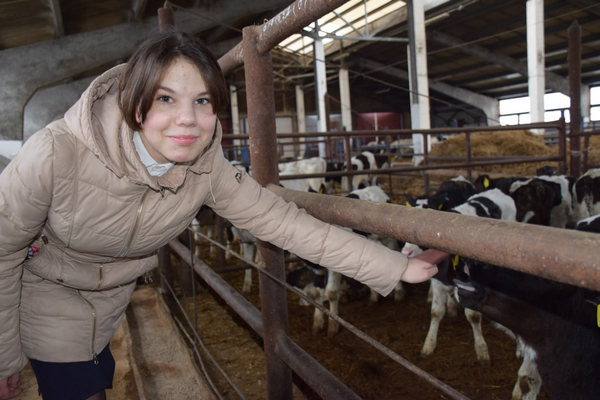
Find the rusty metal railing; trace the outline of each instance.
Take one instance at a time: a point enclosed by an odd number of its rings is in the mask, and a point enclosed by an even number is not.
[[[351,207],[345,208],[344,199],[331,196],[305,197],[301,193],[279,189],[276,153],[275,113],[270,49],[291,34],[346,2],[345,0],[297,0],[271,20],[260,26],[245,27],[243,31],[243,40],[218,61],[225,74],[243,63],[245,68],[250,134],[249,139],[253,176],[258,182],[287,199],[294,201],[323,220],[395,237],[501,265],[517,267],[554,278],[565,279],[558,271],[555,263],[567,260],[565,243],[556,243],[552,240],[558,232],[549,228],[531,227],[529,239],[536,235],[539,243],[531,249],[525,246],[528,240],[518,242],[514,238],[524,239],[527,232],[523,231],[511,237],[515,227],[499,221],[481,223],[468,217],[432,214],[428,210],[408,209],[398,206],[377,205],[376,209],[370,203],[353,201]],[[240,310],[254,330],[262,333],[266,359],[268,398],[273,399],[292,399],[292,367],[325,398],[353,398],[359,398],[345,384],[326,371],[289,339],[285,290],[272,278],[284,279],[283,252],[267,243],[258,242],[258,248],[265,263],[264,272],[259,275],[262,316],[251,310],[237,292],[223,284],[216,274],[200,262],[191,263],[197,273],[205,279],[233,309]],[[572,232],[567,237],[563,232],[557,237],[576,244],[571,250],[570,274],[580,286],[600,287],[598,266],[591,258],[598,259],[599,240],[586,234]],[[181,257],[192,257],[188,249],[173,242],[169,244]],[[452,398],[465,399],[462,395],[441,384],[437,387]],[[552,244],[554,248],[549,257],[534,260],[535,249],[539,250],[537,257]],[[538,266],[528,267],[532,261],[536,261]],[[360,214],[360,223],[352,219]],[[322,201],[324,205],[313,204]],[[592,256],[585,256],[586,250]]]
[[[424,135],[424,144],[425,150],[430,137],[441,134],[448,134],[465,133],[465,151],[463,156],[447,157],[439,157],[431,156],[426,150],[424,154],[415,153],[411,156],[423,156],[423,162],[419,165],[405,165],[380,169],[370,169],[358,171],[352,171],[349,159],[351,154],[347,152],[344,155],[347,167],[344,171],[304,174],[287,175],[279,178],[284,180],[291,179],[314,178],[320,177],[333,178],[367,174],[376,175],[389,175],[416,172],[422,172],[425,182],[425,193],[429,192],[427,171],[445,169],[452,170],[466,168],[467,179],[473,180],[473,168],[492,165],[504,165],[547,162],[557,162],[560,173],[565,173],[567,168],[566,143],[566,128],[564,118],[557,121],[514,126],[490,127],[436,128],[427,130],[397,129],[382,131],[359,131],[292,133],[277,134],[276,139],[303,139],[305,145],[311,139],[323,138],[327,142],[343,140],[345,143],[344,148],[351,148],[349,143],[352,139],[377,135],[386,137],[385,155],[388,159],[388,165],[392,165],[392,156],[390,142],[392,137],[404,137],[409,138],[416,133]],[[496,156],[481,157],[472,155],[471,136],[475,133],[482,133],[491,135],[495,132],[510,131],[515,130],[540,130],[556,132],[556,155],[533,156],[517,155],[500,157]],[[241,135],[225,134],[223,139],[248,139],[250,135]],[[278,143],[277,146],[297,146],[296,142]],[[390,191],[394,191],[390,179]],[[277,154],[276,147],[272,153]],[[587,167],[587,158],[584,163]]]
[[[400,205],[363,202],[357,206],[354,199],[294,191],[270,184],[269,189],[289,201],[294,202],[321,220],[406,241],[475,259],[492,264],[544,277],[556,281],[600,291],[600,235],[572,230],[467,216],[434,210],[413,208]]]

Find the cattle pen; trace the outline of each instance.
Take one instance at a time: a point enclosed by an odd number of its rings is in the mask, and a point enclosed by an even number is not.
[[[249,148],[253,177],[261,184],[289,201],[293,201],[319,219],[344,226],[383,235],[540,276],[560,282],[600,291],[599,239],[593,234],[500,221],[475,219],[471,217],[405,207],[397,204],[376,204],[355,201],[328,195],[295,192],[278,186],[277,152],[274,105],[272,71],[270,50],[281,40],[344,3],[344,0],[297,0],[277,16],[260,26],[249,26],[243,29],[243,41],[219,60],[224,73],[243,64],[245,71],[248,108]],[[173,241],[159,252],[163,291],[169,293],[171,254],[175,255],[220,296],[226,304],[263,339],[268,399],[292,399],[293,374],[298,377],[320,397],[326,399],[352,399],[360,397],[344,383],[322,366],[292,340],[289,335],[286,289],[294,290],[285,283],[284,251],[269,244],[258,241],[257,247],[263,261],[260,265],[247,262],[259,272],[260,311],[179,241]],[[468,398],[338,317],[334,317],[346,328],[364,339],[367,344],[382,352],[427,383],[435,387],[448,398],[463,399]],[[532,124],[524,128],[556,128],[559,133],[559,150],[557,155],[536,160],[559,162],[563,171],[566,167],[565,130],[564,121],[554,124]],[[477,165],[520,162],[524,160],[477,160],[468,156],[464,162],[449,164],[453,168],[471,168]],[[389,171],[406,172],[450,167],[425,165]],[[170,24],[167,11],[159,22]],[[304,136],[329,136],[322,132]],[[397,133],[411,136],[411,130]],[[347,138],[352,134],[331,134]],[[423,134],[439,134],[438,129]]]

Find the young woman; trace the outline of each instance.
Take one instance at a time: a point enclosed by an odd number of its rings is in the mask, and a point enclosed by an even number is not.
[[[241,173],[224,158],[221,146],[221,127],[216,116],[227,104],[226,84],[216,60],[194,36],[173,32],[152,35],[135,52],[127,64],[113,68],[96,79],[64,117],[32,136],[0,177],[0,399],[9,399],[19,394],[19,372],[29,358],[44,399],[105,399],[104,390],[112,385],[114,361],[107,345],[122,320],[138,277],[157,266],[156,251],[185,230],[201,206],[206,205],[238,227],[299,256],[352,277],[387,295],[399,281],[420,282],[428,279],[438,270],[430,262],[408,258],[366,239],[320,221],[261,187],[249,175]]]

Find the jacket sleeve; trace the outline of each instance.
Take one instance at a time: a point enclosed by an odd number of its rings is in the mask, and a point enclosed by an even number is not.
[[[346,230],[314,218],[291,202],[287,202],[267,189],[262,187],[244,172],[240,172],[223,157],[216,157],[211,178],[214,190],[215,204],[210,198],[208,204],[217,213],[239,228],[246,229],[256,237],[322,266],[351,277],[367,285],[383,295],[389,294],[397,284],[405,270],[408,262],[407,257],[382,245]]]
[[[13,160],[9,163],[0,176],[0,379],[4,379],[21,370],[27,361],[21,350],[19,331],[19,308],[21,289],[22,263],[27,254],[28,246],[39,232],[44,224],[51,199],[52,177],[52,156],[54,152],[52,138],[48,131],[41,131],[28,140]]]

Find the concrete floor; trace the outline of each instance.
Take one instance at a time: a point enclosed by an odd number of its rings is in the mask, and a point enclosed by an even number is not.
[[[125,319],[111,341],[110,347],[116,362],[115,376],[113,382],[113,389],[107,391],[107,400],[156,399],[171,399],[184,400],[213,399],[191,358],[190,351],[183,341],[158,291],[154,288],[142,286],[135,291]],[[15,399],[20,400],[37,400],[41,399],[37,392],[37,383],[29,363],[21,374],[23,393]]]

